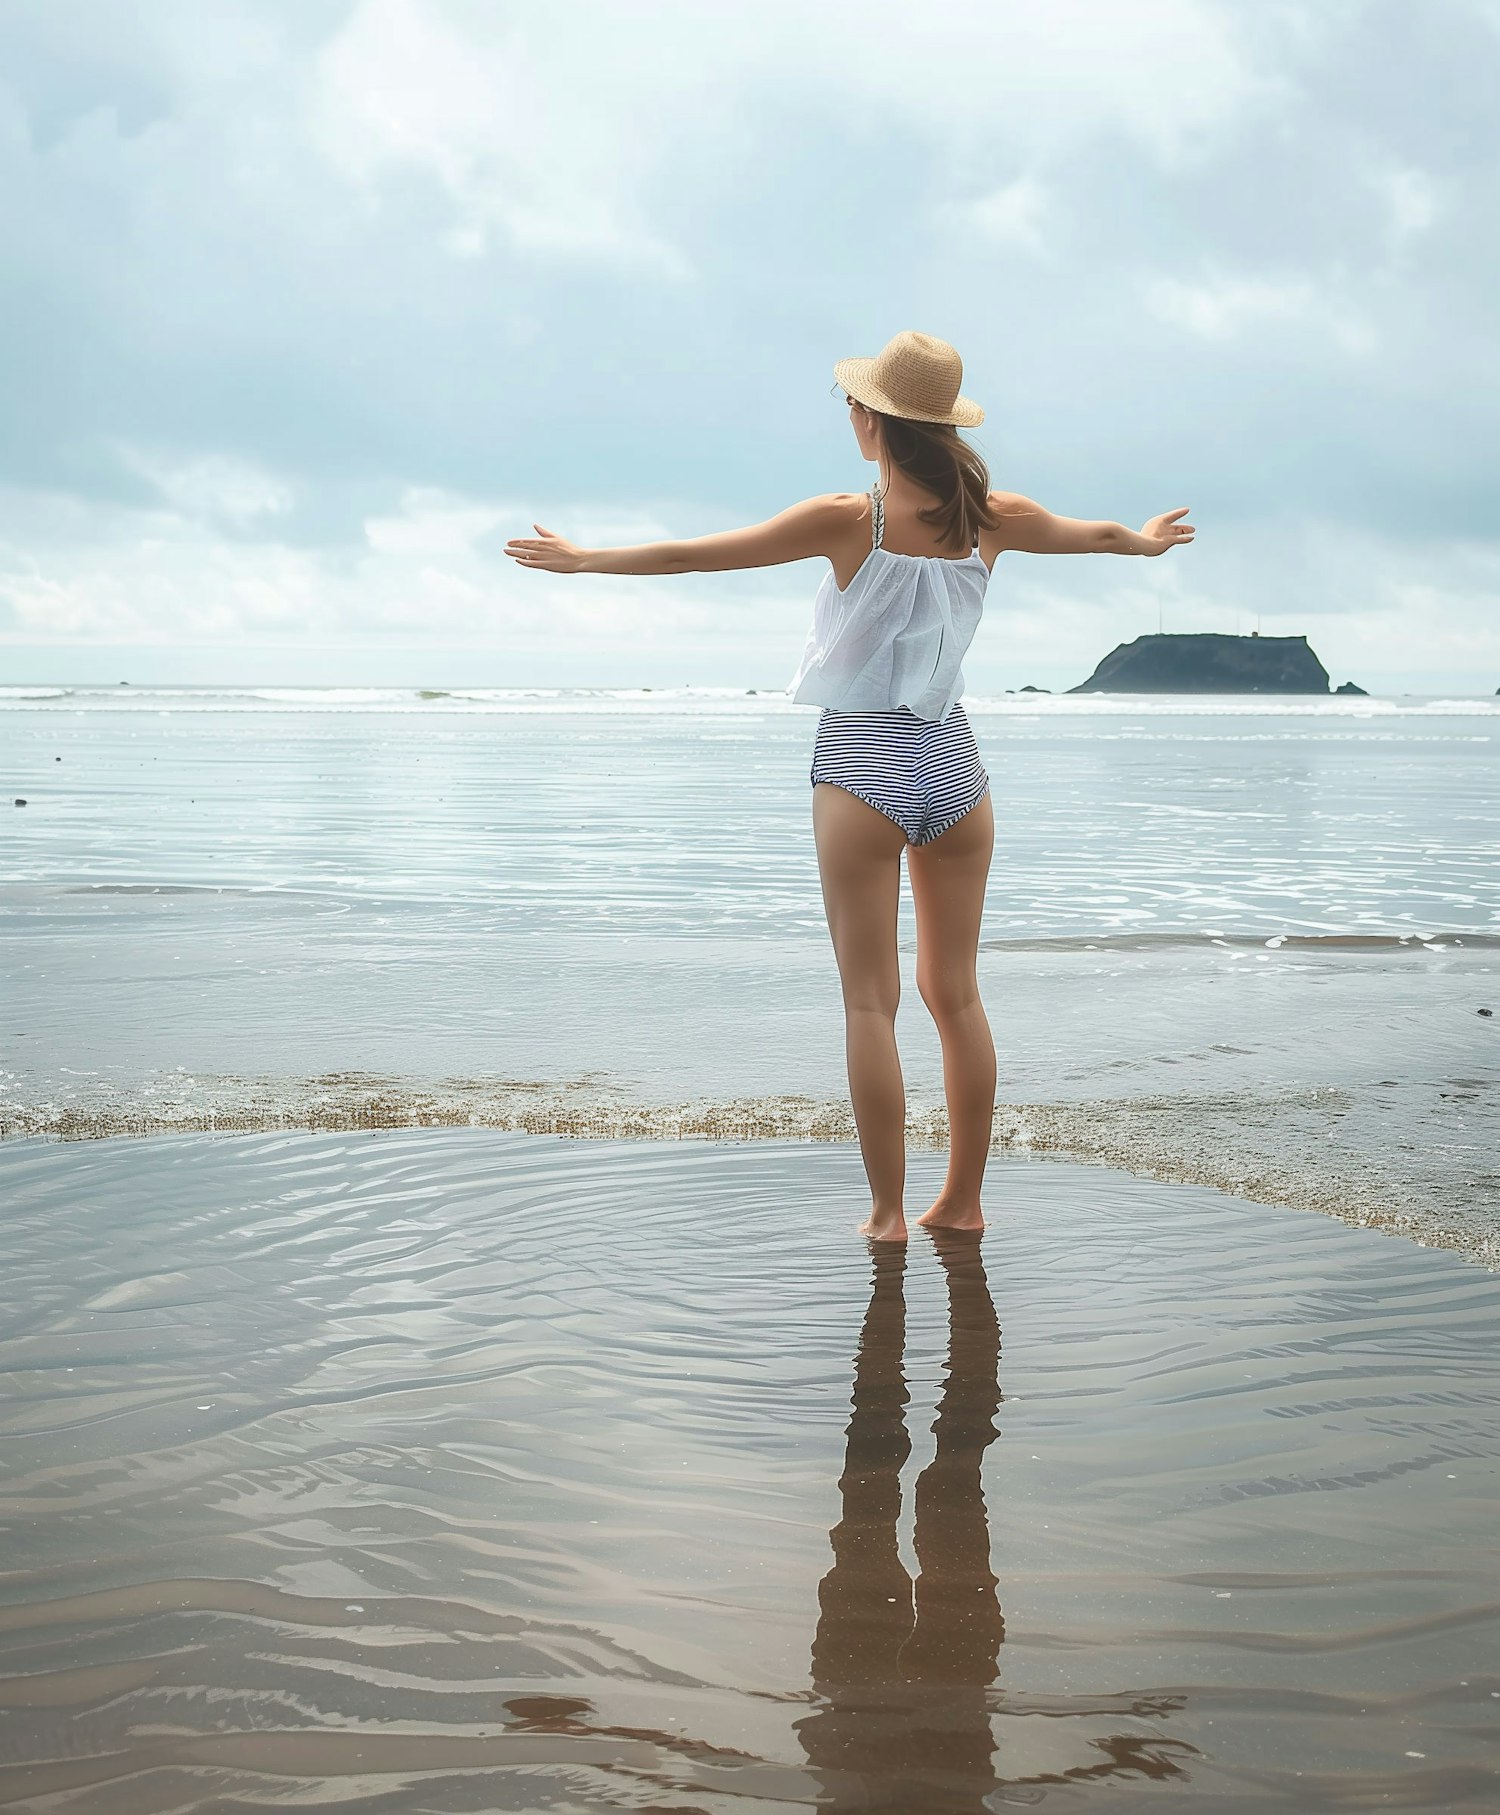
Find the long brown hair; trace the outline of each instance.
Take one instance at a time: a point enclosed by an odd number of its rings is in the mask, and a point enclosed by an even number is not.
[[[939,528],[942,544],[974,548],[981,528],[995,529],[1003,519],[988,503],[989,473],[983,457],[951,425],[931,423],[872,411],[879,418],[885,446],[891,460],[916,486],[937,496],[939,503],[917,512],[919,520]]]

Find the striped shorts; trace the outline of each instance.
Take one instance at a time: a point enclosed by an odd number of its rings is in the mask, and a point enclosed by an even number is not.
[[[963,707],[956,703],[943,722],[918,718],[905,707],[887,711],[847,711],[826,706],[820,714],[810,770],[810,783],[833,783],[867,802],[904,829],[910,845],[928,844],[954,825],[988,793],[989,780]]]

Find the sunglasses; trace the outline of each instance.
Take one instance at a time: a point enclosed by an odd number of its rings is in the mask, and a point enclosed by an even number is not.
[[[844,393],[843,400],[847,406],[852,407],[859,401],[851,395]],[[836,385],[831,388],[831,393],[837,396],[843,388]]]

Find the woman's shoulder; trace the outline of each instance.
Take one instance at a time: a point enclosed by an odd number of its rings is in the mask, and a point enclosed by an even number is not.
[[[999,555],[1015,545],[1019,526],[1043,513],[1034,500],[1017,492],[995,489],[988,492],[986,502],[992,522],[980,527],[978,543],[979,548],[992,572]]]
[[[868,522],[873,505],[870,492],[858,493],[839,492],[820,495],[807,501],[807,507],[814,509],[831,521],[845,521],[852,524],[862,520]]]
[[[831,554],[848,543],[870,534],[872,501],[869,493],[827,493],[804,499],[783,514],[786,521],[796,521],[801,532],[813,534]]]
[[[870,493],[827,493],[805,498],[781,511],[779,520],[826,529],[844,527],[858,523],[861,518],[868,524],[872,506]]]
[[[1002,516],[1022,516],[1030,514],[1039,508],[1033,500],[1021,494],[1000,490],[992,490],[988,493],[987,502],[991,511]]]

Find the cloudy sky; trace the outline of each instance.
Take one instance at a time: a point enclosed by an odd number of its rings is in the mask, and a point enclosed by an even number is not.
[[[1307,634],[1337,680],[1388,690],[1491,692],[1500,684],[1500,357],[1496,344],[1500,0],[991,0],[973,4],[742,0],[3,0],[0,30],[0,679],[783,686],[795,666],[823,563],[654,581],[513,570],[499,549],[535,521],[592,544],[697,534],[759,520],[804,495],[868,485],[830,369],[910,326],[958,345],[994,482],[1064,513],[1130,522],[1187,504],[1199,540],[1160,559],[1002,556],[967,672],[971,691],[1076,683],[1113,644],[1155,628]]]

